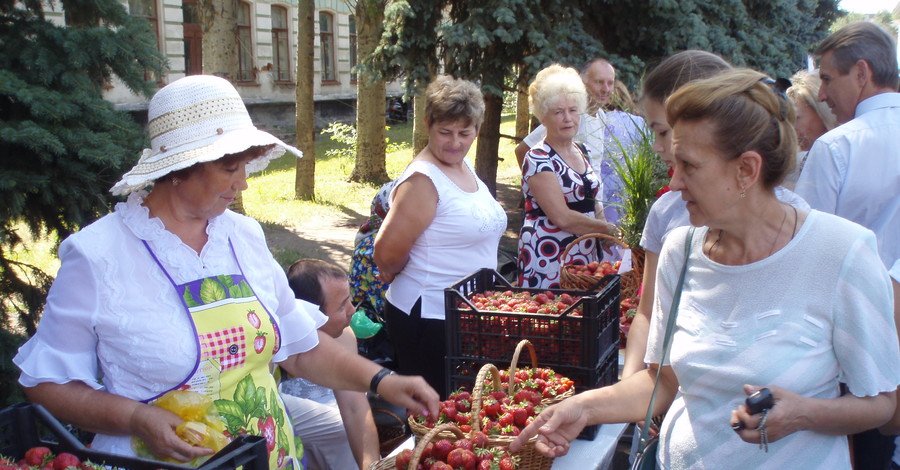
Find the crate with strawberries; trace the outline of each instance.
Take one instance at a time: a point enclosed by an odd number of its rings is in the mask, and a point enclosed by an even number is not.
[[[447,356],[459,360],[474,360],[483,364],[489,362],[500,364],[508,363],[518,342],[523,339],[529,339],[540,352],[542,364],[558,370],[562,367],[573,367],[594,370],[599,367],[610,353],[618,349],[619,331],[619,287],[618,276],[613,275],[607,285],[597,292],[563,290],[559,289],[542,290],[513,287],[495,271],[483,268],[445,290],[447,333]],[[597,384],[575,381],[578,386],[591,387]]]
[[[88,447],[41,406],[29,403],[18,403],[0,411],[0,467],[22,469],[46,469],[61,470],[75,468],[82,470],[101,470],[118,469],[141,470],[228,470],[242,467],[246,470],[264,470],[268,468],[268,461],[265,439],[258,436],[238,436],[216,454],[199,467],[105,453]]]

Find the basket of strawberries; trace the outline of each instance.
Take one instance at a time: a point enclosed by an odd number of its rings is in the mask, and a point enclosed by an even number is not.
[[[583,241],[593,238],[609,241],[626,249],[630,248],[616,237],[600,233],[592,233],[579,236],[566,246],[560,257],[560,288],[587,291],[597,291],[605,286],[604,278],[609,275],[617,273],[617,267],[608,262],[600,262],[578,263],[569,261],[569,252]]]
[[[519,459],[509,454],[505,449],[490,447],[487,437],[484,433],[474,433],[469,437],[455,425],[447,423],[435,427],[420,439],[414,450],[406,449],[396,455],[373,463],[368,470],[415,470],[419,468],[434,470],[451,470],[459,468],[474,469],[527,470],[519,465]],[[455,437],[454,441],[438,437],[449,433]]]
[[[534,345],[528,339],[523,339],[517,344],[509,370],[500,370],[500,379],[502,390],[506,390],[508,396],[513,397],[524,392],[535,392],[541,397],[540,404],[545,407],[559,402],[575,394],[574,381],[557,373],[553,369],[538,367],[537,358]],[[518,367],[519,356],[527,347],[531,361],[531,367]],[[491,380],[485,379],[483,385],[489,391],[493,391]]]
[[[509,396],[500,379],[501,374],[493,364],[485,364],[478,373],[472,394],[462,391],[452,394],[450,398],[441,403],[439,417],[410,416],[409,423],[414,435],[422,439],[429,433],[451,420],[455,421],[460,429],[469,435],[486,434],[490,447],[499,447],[505,449],[536,416],[544,407],[540,393],[530,390],[520,390]],[[535,436],[516,454],[520,461],[520,468],[532,470],[547,470],[552,464],[552,458],[545,457],[534,448]],[[448,429],[443,429],[437,433],[439,438],[452,441],[460,438]]]

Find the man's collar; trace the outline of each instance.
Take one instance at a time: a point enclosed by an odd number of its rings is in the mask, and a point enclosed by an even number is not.
[[[890,91],[886,91],[874,95],[861,101],[857,106],[855,111],[854,118],[861,116],[871,111],[882,108],[893,107],[900,107],[900,93]]]

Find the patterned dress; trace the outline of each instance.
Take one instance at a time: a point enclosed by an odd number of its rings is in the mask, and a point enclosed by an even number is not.
[[[352,297],[351,302],[365,312],[367,316],[374,321],[382,322],[384,311],[384,295],[388,286],[377,277],[379,273],[373,259],[374,247],[374,240],[389,209],[389,195],[394,184],[394,180],[383,185],[376,194],[372,201],[370,218],[359,228],[356,238],[356,242],[352,256],[349,277]]]
[[[582,150],[587,170],[583,175],[573,169],[547,144],[543,142],[529,150],[524,159],[522,187],[525,199],[523,227],[520,232],[518,263],[519,275],[518,282],[519,286],[533,288],[559,288],[560,255],[577,236],[560,229],[544,214],[530,190],[528,181],[531,176],[544,171],[553,172],[556,176],[563,193],[566,202],[570,209],[577,210],[590,217],[594,217],[594,204],[600,188],[600,182],[589,163],[589,151]],[[565,263],[587,263],[597,260],[596,239],[586,239],[570,250]]]

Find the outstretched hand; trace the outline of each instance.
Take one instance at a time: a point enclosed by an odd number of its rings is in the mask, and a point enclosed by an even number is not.
[[[387,401],[406,408],[414,414],[419,414],[437,416],[439,403],[439,394],[421,377],[392,374],[385,377],[378,385],[378,394]]]
[[[586,417],[581,407],[571,398],[542,411],[532,423],[526,427],[510,445],[510,451],[515,453],[532,437],[537,436],[534,447],[542,454],[553,458],[565,455],[569,449],[569,443],[577,437],[587,423]]]
[[[155,406],[142,404],[137,406],[131,416],[130,421],[133,434],[143,440],[153,455],[161,459],[166,458],[173,459],[183,462],[188,462],[205,455],[211,455],[215,453],[212,449],[189,444],[178,437],[174,429],[184,421],[179,417],[171,412]]]

